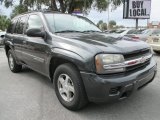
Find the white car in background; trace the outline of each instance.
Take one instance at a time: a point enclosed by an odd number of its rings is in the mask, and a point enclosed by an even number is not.
[[[147,29],[143,31],[141,32],[143,33],[137,34],[129,34],[124,36],[126,36],[134,39],[146,41],[150,35],[151,36],[157,34],[158,31],[159,33],[160,29]]]
[[[0,31],[0,45],[3,45],[3,39],[6,33],[5,31]]]
[[[154,33],[154,34],[149,36],[146,42],[152,46],[153,50],[155,53],[159,53],[160,55],[160,29],[158,30]]]

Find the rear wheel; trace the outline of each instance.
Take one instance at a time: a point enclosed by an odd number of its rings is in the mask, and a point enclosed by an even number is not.
[[[14,56],[12,50],[9,50],[8,53],[8,62],[10,70],[15,73],[20,72],[22,69],[22,65],[19,65],[17,64]]]
[[[56,70],[54,75],[54,79],[55,91],[58,98],[62,105],[68,109],[73,110],[78,110],[82,108],[87,105],[88,100],[87,99],[83,83],[80,76],[79,71],[71,64],[62,64],[64,65],[60,65]]]

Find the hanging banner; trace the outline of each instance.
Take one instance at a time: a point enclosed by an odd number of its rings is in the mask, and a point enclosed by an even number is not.
[[[124,19],[148,19],[150,18],[151,6],[151,0],[124,0],[123,16]]]

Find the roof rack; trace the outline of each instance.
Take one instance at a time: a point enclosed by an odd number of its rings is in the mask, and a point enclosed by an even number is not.
[[[58,11],[56,11],[48,9],[44,9],[42,10],[38,10],[28,11],[32,13],[33,12],[43,12],[41,13],[50,12],[54,12],[58,13],[56,12],[61,13]]]
[[[45,9],[43,10],[33,10],[19,14],[19,15],[15,16],[16,17],[20,15],[24,15],[25,14],[37,12],[47,13],[47,12],[60,13],[62,12],[50,10],[49,9]]]

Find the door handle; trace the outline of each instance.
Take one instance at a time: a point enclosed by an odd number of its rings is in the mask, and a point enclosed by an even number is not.
[[[26,44],[27,42],[28,41],[23,41],[23,44]]]

